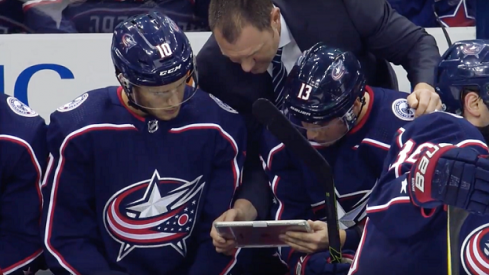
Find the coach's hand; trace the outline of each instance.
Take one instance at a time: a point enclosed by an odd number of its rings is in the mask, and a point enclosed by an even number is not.
[[[415,109],[415,118],[421,115],[430,113],[436,110],[442,110],[442,103],[440,98],[438,94],[437,94],[432,86],[426,83],[418,83],[415,87],[412,93],[407,97],[408,103],[411,108]]]
[[[213,222],[234,221],[251,221],[256,219],[257,214],[256,210],[250,202],[246,200],[242,199],[238,199],[235,203],[232,209],[230,209],[225,212]],[[215,246],[217,253],[222,253],[226,255],[232,255],[236,249],[236,245],[235,241],[230,239],[226,239],[218,233],[213,225],[211,230],[210,235],[213,240],[213,245]]]
[[[281,240],[283,241],[292,248],[297,251],[305,253],[314,253],[328,248],[329,244],[327,224],[321,221],[314,221],[308,220],[309,225],[313,231],[309,233],[303,232],[298,232],[290,231],[285,234],[280,236]],[[340,230],[340,237],[341,245],[343,245],[346,237],[346,233],[344,230]]]

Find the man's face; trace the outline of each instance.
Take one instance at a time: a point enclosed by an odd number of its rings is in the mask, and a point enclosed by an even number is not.
[[[242,28],[241,33],[237,40],[232,44],[227,41],[222,35],[220,31],[216,29],[214,32],[215,37],[223,55],[227,56],[232,62],[240,64],[244,72],[248,72],[256,74],[266,72],[271,62],[277,51],[279,42],[279,36],[278,29],[273,27],[262,31],[250,25],[248,25]]]
[[[324,146],[329,146],[333,144],[344,136],[348,132],[348,128],[347,126],[342,118],[335,118],[327,122],[319,124],[315,124],[304,122],[302,122],[302,126],[306,131],[307,139],[318,143]]]
[[[135,103],[147,109],[149,113],[161,120],[170,120],[174,118],[178,115],[183,99],[186,85],[187,75],[174,83],[162,86],[152,87],[135,86],[133,89],[133,99]]]

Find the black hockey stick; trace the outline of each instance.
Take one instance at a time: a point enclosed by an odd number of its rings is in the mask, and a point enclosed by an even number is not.
[[[447,241],[448,245],[447,247],[448,251],[447,255],[448,257],[447,261],[448,267],[448,275],[460,275],[460,260],[461,262],[460,253],[459,235],[462,226],[469,213],[463,209],[452,206],[448,206],[447,220]]]
[[[275,105],[266,99],[259,99],[253,104],[252,111],[253,115],[277,138],[284,144],[286,148],[302,161],[317,177],[319,181],[325,185],[326,189],[325,203],[327,214],[327,223],[329,242],[329,250],[332,263],[341,263],[341,245],[339,233],[339,225],[337,215],[335,190],[333,174],[330,165],[324,158],[305,138],[276,107]]]

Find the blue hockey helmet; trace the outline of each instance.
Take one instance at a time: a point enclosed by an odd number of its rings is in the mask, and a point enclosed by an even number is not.
[[[444,110],[448,112],[460,115],[463,113],[463,92],[467,90],[478,92],[484,103],[489,106],[489,40],[478,40],[467,40],[457,42],[450,46],[443,55],[435,71],[435,84],[437,93],[439,94],[444,106]]]
[[[285,88],[285,112],[289,119],[300,127],[306,125],[317,125],[317,129],[325,129],[332,126],[336,128],[336,135],[332,136],[332,140],[322,140],[321,143],[331,143],[345,135],[355,124],[357,117],[353,111],[354,102],[360,98],[364,103],[363,98],[366,80],[359,61],[352,53],[328,46],[322,43],[318,43],[303,53],[299,58],[288,76]],[[338,130],[338,125],[342,130]]]
[[[141,106],[134,88],[139,87],[154,95],[171,95],[170,91],[161,91],[158,87],[171,85],[181,81],[182,86],[178,86],[183,93],[186,84],[191,80],[196,81],[194,73],[194,56],[188,39],[182,30],[168,17],[156,11],[152,11],[146,14],[138,15],[129,18],[117,25],[114,30],[111,51],[112,59],[120,82],[128,96],[130,103],[141,109],[165,109],[152,106]],[[194,94],[195,88],[192,93],[186,94],[179,104],[190,98]]]

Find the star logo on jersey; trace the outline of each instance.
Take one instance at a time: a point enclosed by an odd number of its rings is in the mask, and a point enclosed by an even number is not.
[[[489,274],[489,224],[484,224],[474,230],[467,236],[462,244],[461,253],[461,262],[466,274],[471,275],[485,274]]]
[[[187,254],[186,240],[190,237],[196,221],[196,216],[205,182],[201,182],[202,175],[191,181],[175,178],[162,178],[156,169],[151,178],[131,185],[121,190],[112,196],[107,203],[104,210],[104,226],[113,239],[121,244],[117,261],[121,260],[136,248],[148,248],[170,246],[183,256]]]
[[[475,18],[474,17],[469,15],[468,12],[466,0],[460,0],[453,14],[440,16],[439,17],[442,22],[445,26],[446,27],[461,27],[474,26],[475,22]]]

